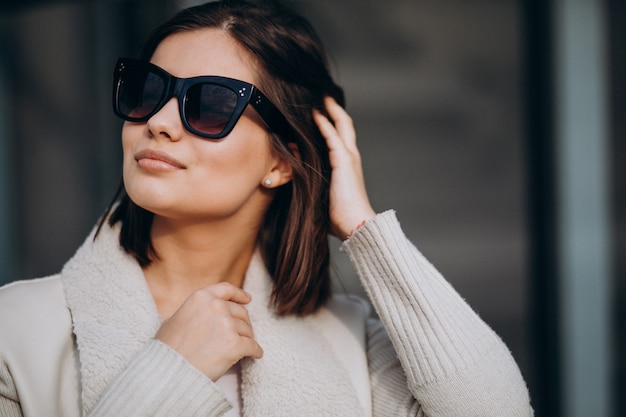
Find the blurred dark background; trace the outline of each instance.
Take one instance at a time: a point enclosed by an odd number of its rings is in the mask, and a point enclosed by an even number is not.
[[[377,211],[395,208],[407,234],[510,347],[529,385],[537,416],[565,417],[626,416],[626,361],[620,353],[626,346],[625,316],[626,183],[626,117],[626,2],[586,0],[361,0],[323,1],[301,0],[289,2],[313,21],[327,47],[336,77],[347,93],[348,108],[356,124],[370,196]],[[3,1],[0,12],[0,283],[56,273],[79,246],[113,195],[120,178],[120,123],[110,111],[112,70],[117,56],[134,56],[148,30],[180,8],[195,4],[191,1],[108,0],[61,1]],[[337,250],[333,269],[338,287],[360,292],[353,273]]]

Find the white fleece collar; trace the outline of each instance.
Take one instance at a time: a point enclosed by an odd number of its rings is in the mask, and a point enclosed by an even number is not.
[[[242,368],[243,416],[309,416],[313,417],[326,416],[364,416],[363,412],[347,372],[333,352],[330,344],[319,331],[319,321],[326,321],[322,312],[304,319],[295,316],[279,317],[269,307],[272,281],[257,251],[251,262],[244,283],[244,289],[253,295],[253,299],[248,308],[257,341],[264,348],[264,357],[260,360],[244,360]]]
[[[160,326],[161,321],[141,269],[137,262],[119,247],[119,228],[104,226],[95,242],[92,233],[74,256],[62,269],[62,279],[68,305],[71,311],[79,354],[84,415],[88,414],[115,376],[121,372],[134,354],[153,338]],[[361,416],[363,412],[349,376],[333,352],[330,344],[318,329],[324,313],[305,318],[276,316],[269,307],[272,281],[258,253],[255,253],[246,275],[244,288],[253,295],[253,300],[248,307],[256,338],[265,351],[262,360],[242,360],[242,392],[244,416]]]
[[[83,407],[85,416],[92,409],[108,385],[124,368],[133,355],[141,349],[156,333],[162,322],[143,276],[143,272],[135,259],[124,252],[118,244],[119,227],[112,229],[105,225],[94,242],[93,231],[74,256],[65,266],[61,273],[66,299],[72,315],[73,326],[80,358]]]

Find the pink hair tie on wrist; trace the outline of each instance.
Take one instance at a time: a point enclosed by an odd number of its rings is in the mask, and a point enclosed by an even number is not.
[[[354,233],[364,225],[365,225],[366,221],[367,220],[364,220],[358,224],[349,234],[346,239],[346,240],[350,238]]]

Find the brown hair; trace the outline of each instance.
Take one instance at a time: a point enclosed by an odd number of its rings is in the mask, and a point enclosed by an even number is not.
[[[291,314],[304,315],[314,312],[329,299],[330,290],[328,233],[330,228],[329,215],[329,193],[330,171],[327,146],[312,117],[312,109],[323,111],[323,99],[327,94],[344,105],[343,91],[332,79],[321,41],[308,21],[275,1],[258,4],[240,0],[223,0],[185,9],[155,30],[144,45],[142,58],[149,60],[161,41],[174,33],[209,28],[221,28],[253,56],[258,64],[259,87],[285,116],[289,128],[272,126],[272,148],[293,165],[292,181],[278,189],[265,217],[258,239],[265,263],[274,280],[272,297],[277,313],[283,315]],[[108,216],[110,225],[121,222],[120,245],[143,266],[149,265],[153,259],[158,259],[151,242],[150,232],[153,214],[131,202],[122,183],[114,199],[120,203],[110,205],[102,221]],[[297,158],[288,147],[288,143],[295,143],[298,149]]]

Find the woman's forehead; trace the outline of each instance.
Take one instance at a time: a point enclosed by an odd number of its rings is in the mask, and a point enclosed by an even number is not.
[[[242,80],[256,85],[258,79],[256,66],[253,57],[224,30],[216,28],[208,28],[190,31],[178,32],[167,37],[159,44],[152,56],[150,61],[175,76],[185,78],[207,75],[217,75]]]

